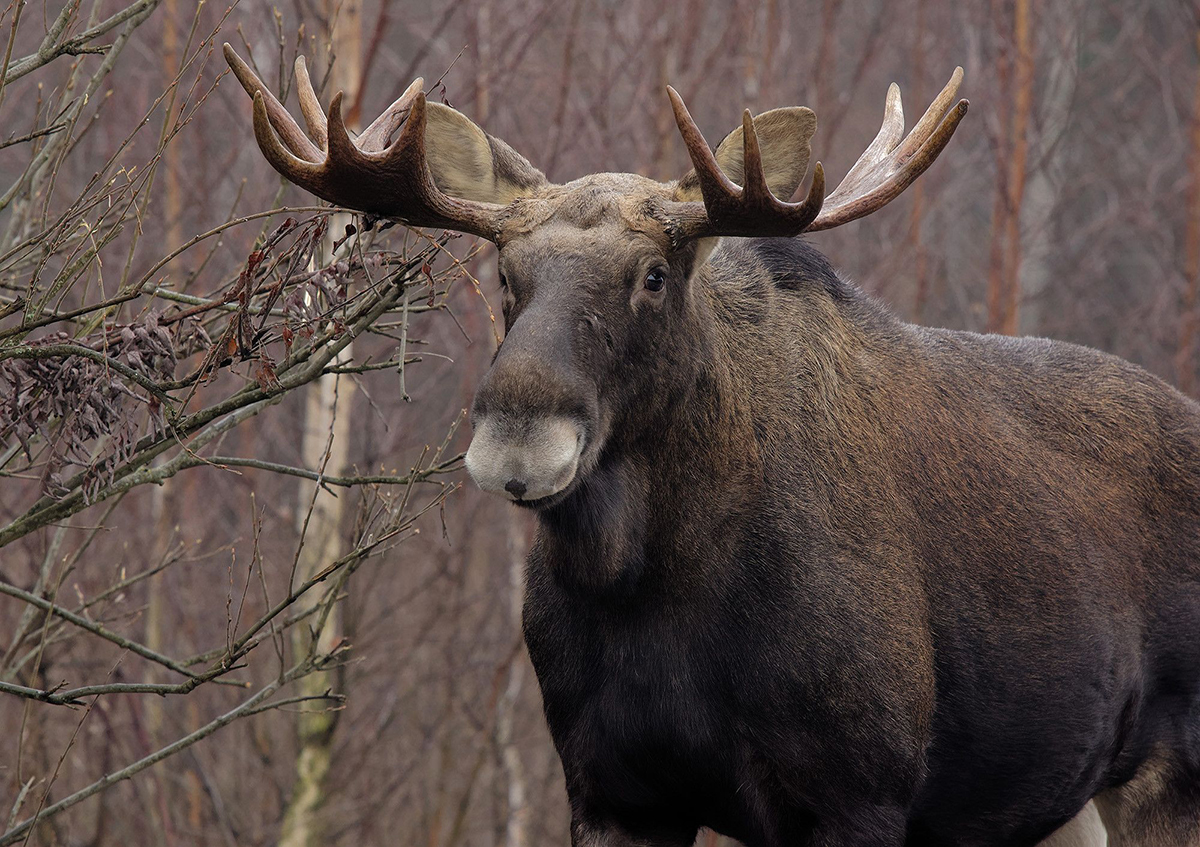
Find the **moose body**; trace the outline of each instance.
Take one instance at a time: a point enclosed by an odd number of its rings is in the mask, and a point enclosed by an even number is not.
[[[1179,751],[1192,769],[1200,754],[1200,408],[1149,374],[1119,359],[1074,345],[928,329],[903,324],[833,274],[818,253],[795,241],[735,241],[718,251],[699,280],[712,334],[671,364],[694,372],[694,384],[639,437],[615,447],[569,498],[541,513],[530,565],[524,631],[582,833],[621,829],[631,841],[576,836],[580,844],[691,844],[700,823],[751,844],[1031,845],[1073,817],[1090,798],[1131,778],[1159,750]],[[1198,774],[1189,769],[1174,776],[1195,789]]]
[[[789,237],[844,224],[886,205],[935,160],[967,110],[953,103],[961,69],[906,137],[898,88],[890,89],[880,134],[829,196],[817,163],[804,201],[787,202],[808,173],[814,113],[798,106],[750,116],[711,151],[676,92],[668,93],[695,169],[670,184],[628,174],[597,174],[557,186],[511,149],[444,104],[427,103],[419,80],[356,139],[342,123],[339,94],[323,115],[301,60],[296,69],[308,136],[227,44],[226,57],[253,101],[257,143],[278,172],[323,198],[378,216],[465,231],[497,243],[506,336],[474,399],[467,468],[481,487],[537,512],[538,532],[528,561],[524,627],[552,735],[564,765],[575,847],[687,847],[704,825],[758,847],[1024,847],[1045,838],[1087,838],[1076,815],[1094,798],[1113,847],[1194,847],[1200,843],[1200,406],[1135,366],[1092,350],[1047,340],[1002,338],[908,326],[838,277],[820,253]]]

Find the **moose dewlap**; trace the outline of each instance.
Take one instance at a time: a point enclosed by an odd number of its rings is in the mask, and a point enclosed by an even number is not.
[[[675,90],[667,91],[694,169],[670,184],[627,174],[593,174],[560,186],[455,110],[426,100],[420,79],[357,137],[342,122],[340,94],[323,113],[301,61],[296,74],[307,134],[227,44],[226,57],[254,102],[254,133],[266,158],[282,175],[328,201],[373,215],[470,233],[497,244],[506,336],[474,399],[468,469],[482,487],[535,511],[539,527],[528,563],[523,629],[567,782],[575,847],[688,847],[704,825],[754,846],[872,847],[1105,843],[1158,847],[1200,845],[1200,406],[1134,365],[1090,349],[1039,339],[1003,338],[906,325],[838,276],[818,252],[791,237],[844,224],[885,206],[933,163],[967,111],[956,99],[960,69],[907,136],[897,87],[889,90],[882,129],[838,187],[826,197],[821,164],[809,165],[816,120],[810,109],[786,108],[751,116],[711,150]],[[788,201],[812,171],[803,200]]]

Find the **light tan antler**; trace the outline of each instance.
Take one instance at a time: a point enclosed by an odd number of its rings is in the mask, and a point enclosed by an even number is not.
[[[667,87],[675,117],[699,180],[703,202],[692,201],[667,204],[666,213],[674,240],[715,236],[794,236],[804,232],[832,228],[872,213],[894,199],[931,165],[948,143],[969,105],[963,99],[947,112],[962,80],[962,68],[956,68],[952,77],[907,137],[902,138],[904,123],[899,88],[893,83],[889,90],[881,130],[837,188],[825,198],[823,168],[819,162],[814,165],[812,183],[806,199],[797,204],[776,199],[766,184],[760,149],[749,109],[743,115],[745,185],[739,188],[726,177],[676,90]]]
[[[872,213],[898,196],[931,165],[948,143],[968,109],[969,103],[964,99],[951,106],[962,80],[964,70],[957,66],[948,82],[907,136],[903,138],[904,120],[900,89],[894,82],[889,87],[881,129],[839,185],[825,200],[823,209],[807,230],[816,231],[832,228]]]
[[[450,197],[435,185],[426,156],[426,99],[420,77],[355,140],[346,127],[341,114],[342,92],[335,94],[327,114],[323,113],[301,56],[296,63],[296,77],[301,110],[310,134],[305,135],[284,106],[229,44],[223,45],[228,64],[254,102],[254,130],[258,144],[270,164],[290,181],[332,203],[378,216],[399,218],[412,225],[446,228],[495,239],[501,205]],[[386,140],[402,125],[398,138],[389,145]]]

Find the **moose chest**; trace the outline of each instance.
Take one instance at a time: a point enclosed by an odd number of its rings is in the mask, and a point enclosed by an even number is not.
[[[667,614],[612,615],[567,602],[551,605],[536,597],[526,604],[525,632],[530,654],[541,684],[547,719],[571,781],[573,772],[586,773],[589,784],[604,787],[605,797],[596,800],[615,807],[633,808],[693,803],[697,795],[729,796],[730,729],[724,717],[721,671],[703,657],[703,644],[689,626]]]

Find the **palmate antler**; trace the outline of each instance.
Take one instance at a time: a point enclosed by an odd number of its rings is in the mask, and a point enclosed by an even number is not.
[[[444,194],[435,184],[426,156],[426,100],[420,77],[356,139],[352,137],[341,116],[342,92],[335,94],[327,115],[323,113],[310,80],[303,57],[296,59],[296,73],[299,101],[310,134],[306,136],[289,113],[241,57],[226,42],[223,55],[254,103],[254,132],[264,156],[277,171],[297,185],[330,202],[378,216],[399,218],[412,225],[452,229],[494,240],[502,205],[461,199]],[[386,140],[402,125],[398,139],[389,145]]]
[[[346,127],[341,114],[342,94],[335,94],[327,114],[322,112],[302,57],[295,62],[298,93],[307,135],[246,63],[226,43],[224,56],[254,103],[254,130],[259,145],[271,165],[292,182],[333,203],[381,217],[398,218],[412,225],[453,229],[496,241],[506,205],[447,194],[435,183],[427,155],[427,106],[419,78],[356,139]],[[667,88],[675,117],[693,163],[702,201],[667,201],[660,208],[671,236],[677,244],[695,238],[718,236],[788,236],[835,227],[866,215],[886,205],[925,171],[943,150],[969,107],[965,99],[950,107],[963,76],[960,67],[907,137],[903,137],[904,122],[899,89],[894,83],[889,90],[881,130],[837,188],[825,198],[823,167],[817,162],[807,197],[797,204],[775,198],[767,182],[758,135],[749,109],[744,112],[742,130],[743,186],[738,186],[725,174],[675,89]],[[457,184],[456,194],[468,192],[495,164],[488,150],[489,166]],[[511,186],[517,190],[481,196],[510,199],[544,178],[528,165],[536,179]],[[459,116],[476,133],[482,146],[505,147]],[[389,145],[387,141],[399,128],[399,137]]]
[[[819,162],[814,165],[812,183],[806,199],[798,203],[782,202],[771,193],[766,181],[759,144],[749,109],[743,113],[743,136],[744,186],[736,186],[723,172],[676,90],[668,88],[676,120],[696,171],[703,200],[666,204],[675,240],[716,236],[794,236],[804,232],[833,228],[876,211],[904,191],[941,154],[968,108],[968,101],[961,100],[947,112],[962,80],[962,68],[956,68],[952,77],[907,137],[903,137],[904,121],[899,87],[892,83],[887,96],[884,119],[880,131],[836,189],[825,198],[823,168]]]

